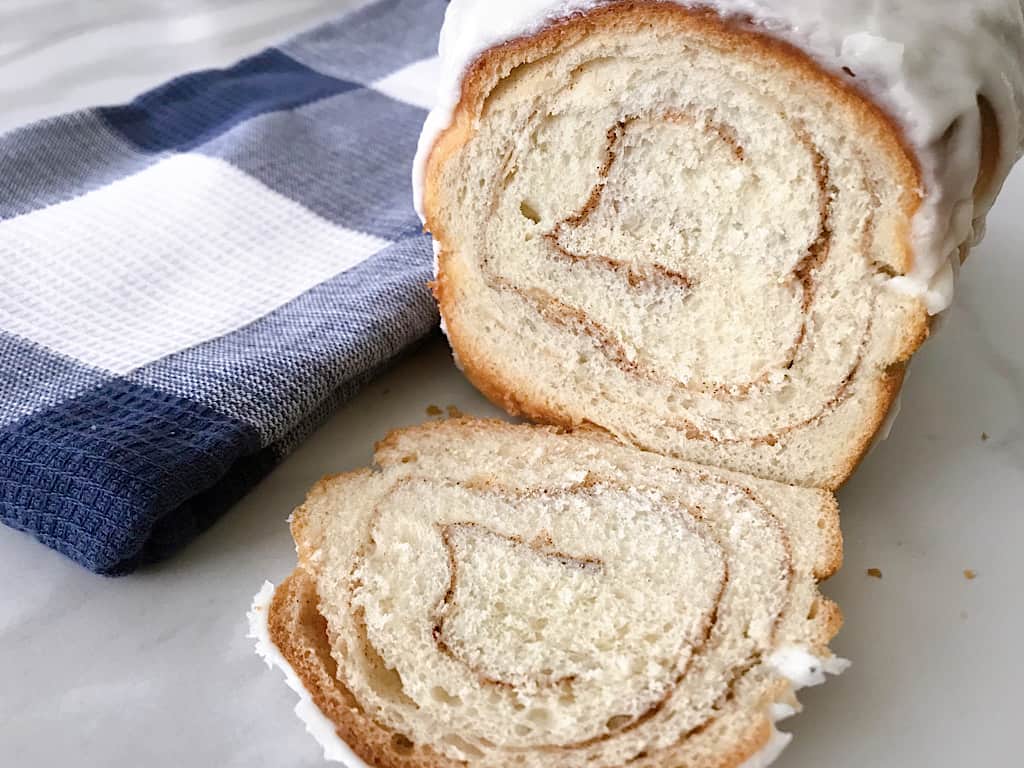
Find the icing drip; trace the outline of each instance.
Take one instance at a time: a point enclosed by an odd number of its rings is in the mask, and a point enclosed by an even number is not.
[[[767,661],[781,675],[790,681],[795,691],[824,684],[828,675],[841,675],[850,668],[850,661],[839,658],[822,659],[810,653],[807,649],[796,646],[785,646],[776,650]]]
[[[715,8],[724,16],[743,15],[767,34],[796,45],[832,73],[855,72],[855,83],[900,125],[921,166],[924,187],[922,205],[914,220],[912,236],[913,268],[907,275],[890,279],[892,289],[921,298],[931,314],[939,314],[951,305],[961,246],[978,243],[984,232],[985,219],[1014,163],[1024,154],[1024,0],[834,0],[666,0],[686,6]],[[449,126],[459,99],[463,75],[477,57],[492,46],[536,32],[556,20],[606,4],[615,0],[520,0],[514,3],[493,3],[480,0],[452,0],[439,43],[442,69],[438,98],[424,128],[414,169],[416,207],[421,216],[426,159],[438,136]],[[995,168],[985,189],[976,190],[982,169],[983,112],[990,108],[999,129]]]
[[[777,650],[769,659],[769,663],[782,675],[792,682],[794,691],[826,683],[826,674],[839,675],[849,668],[850,662],[840,658],[823,659],[816,657],[807,650],[796,646],[787,646]],[[769,712],[772,722],[772,731],[768,743],[758,752],[745,761],[740,768],[766,768],[775,762],[793,739],[793,735],[781,731],[776,727],[777,723],[796,714],[794,707],[783,703],[773,703]]]

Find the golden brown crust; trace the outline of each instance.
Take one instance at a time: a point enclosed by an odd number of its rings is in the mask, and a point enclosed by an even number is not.
[[[821,559],[815,568],[814,575],[821,582],[829,579],[837,573],[842,568],[844,556],[844,543],[841,526],[839,503],[831,492],[825,491],[822,495],[822,514],[818,522],[818,526],[821,531],[827,547]]]
[[[840,632],[844,623],[844,618],[841,610],[836,603],[823,597],[815,605],[817,622],[819,628],[816,638],[819,652],[826,651],[829,644]]]
[[[319,533],[312,530],[309,509],[310,504],[327,493],[331,486],[344,480],[372,475],[372,470],[364,469],[347,473],[327,475],[317,482],[309,491],[303,504],[294,510],[289,519],[290,530],[297,547],[300,563],[308,561],[313,550],[319,546]]]
[[[496,366],[479,357],[467,353],[472,347],[471,343],[463,342],[463,331],[461,324],[448,322],[447,334],[452,347],[458,351],[460,367],[467,378],[488,400],[512,416],[570,429],[580,426],[567,415],[552,408],[545,408],[531,400],[525,393],[519,392],[502,382],[500,373]],[[431,285],[443,314],[455,299],[449,298],[447,277],[443,274]]]
[[[500,367],[474,347],[472,329],[462,327],[455,310],[458,299],[458,274],[439,213],[441,189],[440,176],[448,160],[472,139],[474,121],[478,118],[493,87],[517,65],[533,62],[602,28],[627,28],[652,25],[691,33],[695,31],[717,46],[783,62],[785,66],[801,73],[801,77],[826,89],[855,116],[863,131],[879,147],[899,176],[906,226],[900,238],[902,261],[898,271],[907,273],[913,260],[909,225],[922,199],[911,191],[922,187],[920,166],[899,125],[849,80],[826,72],[802,50],[732,20],[723,20],[717,13],[653,0],[632,0],[603,7],[554,25],[530,37],[517,39],[491,49],[474,63],[464,78],[461,97],[449,128],[437,139],[428,159],[424,199],[428,228],[440,245],[437,280],[431,284],[447,326],[448,336],[467,377],[488,399],[511,414],[568,428],[581,425],[556,404],[540,402],[522,387],[506,380]],[[864,428],[848,441],[848,454],[835,460],[836,471],[822,485],[829,490],[839,489],[863,460],[899,393],[903,375],[888,371],[858,377],[861,383],[873,384],[872,409],[864,416]],[[911,357],[928,337],[929,319],[922,303],[910,319],[894,363],[903,363]]]
[[[375,461],[381,464],[386,464],[390,458],[389,454],[396,453],[400,441],[407,437],[417,437],[434,432],[443,433],[450,430],[455,425],[469,429],[492,431],[513,430],[525,427],[501,419],[460,416],[451,418],[432,420],[418,425],[394,429],[375,445]],[[532,424],[524,428],[555,434],[562,434],[565,430],[554,425]],[[616,443],[612,437],[605,438]]]
[[[870,452],[875,440],[900,394],[906,373],[906,364],[902,363],[890,367],[884,374],[878,384],[877,406],[865,421],[863,430],[859,437],[851,443],[851,454],[842,466],[842,469],[826,487],[826,490],[837,491],[854,473]],[[925,339],[928,334],[925,328]]]
[[[1001,140],[999,120],[992,103],[983,95],[978,95],[978,107],[981,120],[981,155],[979,173],[974,192],[975,200],[980,202],[992,194],[992,188],[998,177]]]
[[[454,761],[425,747],[413,744],[402,736],[376,723],[362,708],[348,689],[337,680],[336,665],[331,655],[326,622],[319,612],[315,580],[300,567],[276,589],[268,617],[270,637],[311,695],[315,704],[335,726],[337,735],[367,763],[378,768],[456,768],[466,765],[460,761]]]

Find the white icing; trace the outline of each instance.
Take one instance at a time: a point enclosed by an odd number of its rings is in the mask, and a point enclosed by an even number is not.
[[[774,763],[793,739],[793,734],[781,732],[773,725],[770,740],[762,749],[744,762],[739,768],[766,768]]]
[[[1024,0],[709,0],[668,0],[682,5],[714,7],[724,15],[744,15],[768,34],[796,45],[834,73],[847,67],[857,74],[856,83],[901,125],[920,162],[924,179],[924,201],[912,225],[913,267],[909,274],[890,280],[892,289],[922,298],[932,315],[944,311],[952,302],[960,245],[977,241],[983,235],[985,219],[1013,164],[1024,154]],[[440,40],[441,73],[438,100],[424,127],[413,172],[416,206],[422,218],[424,173],[428,154],[441,132],[449,126],[459,98],[463,74],[480,54],[496,44],[537,32],[553,21],[616,0],[524,0],[496,3],[483,0],[451,0]],[[976,99],[980,93],[991,103],[999,122],[999,160],[990,190],[977,202],[973,197],[980,167],[981,121]],[[947,143],[942,139],[955,122],[958,126]]]
[[[879,444],[888,440],[891,436],[896,423],[903,409],[903,395],[904,389],[909,381],[913,366],[911,361],[906,367],[900,391],[893,402],[881,426],[873,439],[867,455],[870,455]],[[935,328],[946,316],[945,314],[933,320],[932,335],[936,332]]]
[[[268,621],[269,611],[275,588],[270,582],[266,582],[255,597],[248,615],[249,629],[248,637],[256,641],[255,650],[271,670],[275,667],[283,671],[288,686],[300,696],[294,711],[309,732],[323,749],[325,761],[341,763],[349,768],[369,768],[336,733],[336,728],[314,703],[312,696],[270,637]]]
[[[816,656],[805,648],[794,645],[778,648],[768,659],[769,665],[792,683],[794,690],[798,691],[804,688],[821,685],[826,682],[826,675],[840,675],[850,668],[852,662],[836,657],[825,659]]]
[[[850,667],[850,662],[839,658],[822,659],[812,654],[806,649],[796,646],[786,646],[774,652],[769,658],[769,664],[792,683],[794,690],[826,683],[826,673],[839,676]],[[741,768],[766,768],[774,763],[793,739],[793,735],[778,730],[775,724],[798,713],[796,708],[787,703],[775,702],[770,707],[769,714],[772,720],[772,732],[769,740],[765,746],[742,764]]]
[[[891,406],[881,427],[878,432],[872,445],[872,451],[877,443],[887,441],[891,435],[903,407],[903,394],[901,390]]]
[[[774,723],[776,723],[794,716],[797,714],[797,709],[789,704],[775,702],[770,707],[770,715]]]

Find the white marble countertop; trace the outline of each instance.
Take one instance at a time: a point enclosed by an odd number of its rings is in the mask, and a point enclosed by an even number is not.
[[[802,696],[808,711],[785,725],[799,736],[779,764],[783,768],[944,768],[1019,764],[1020,690],[1024,688],[1021,545],[1024,539],[1024,227],[1024,168],[1014,175],[992,220],[988,239],[965,270],[962,292],[946,328],[918,357],[893,437],[879,446],[841,495],[848,564],[825,590],[843,606],[848,621],[834,648],[856,662],[849,674]],[[279,582],[295,564],[285,517],[321,475],[360,466],[369,461],[372,443],[391,428],[421,421],[429,404],[454,405],[471,414],[495,414],[457,373],[441,340],[434,339],[359,396],[208,534],[172,562],[120,581],[96,578],[20,534],[0,527],[0,766],[89,768],[211,766],[244,768],[321,765],[318,750],[291,713],[296,697],[253,654],[244,623],[249,600],[266,578]],[[3,0],[0,4],[0,130],[67,109],[122,100],[179,72],[227,63],[353,4],[344,0]],[[872,566],[883,570],[882,581],[865,575]]]

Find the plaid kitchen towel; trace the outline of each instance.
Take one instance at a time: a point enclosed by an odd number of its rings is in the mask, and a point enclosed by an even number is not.
[[[100,574],[119,575],[169,555],[213,523],[358,387],[437,324],[427,285],[432,249],[412,208],[410,174],[416,141],[432,95],[436,42],[445,7],[443,0],[382,0],[227,69],[188,74],[119,107],[94,109],[46,121],[0,136],[0,519]]]

